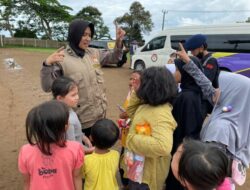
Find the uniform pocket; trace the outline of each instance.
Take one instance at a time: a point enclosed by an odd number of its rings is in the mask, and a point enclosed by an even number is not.
[[[78,91],[80,98],[80,103],[83,98],[88,98],[89,91],[87,87],[87,85],[85,79],[82,74],[83,73],[76,72],[78,73],[75,73],[69,76],[71,78],[74,80],[78,87],[78,89],[79,93]]]
[[[81,73],[76,73],[69,76],[69,77],[73,79],[79,87],[80,84],[81,86],[83,82],[83,77]]]
[[[104,83],[103,72],[99,69],[95,69],[96,77],[98,83]]]

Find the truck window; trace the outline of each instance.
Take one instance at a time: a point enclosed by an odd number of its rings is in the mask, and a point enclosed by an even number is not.
[[[250,53],[250,34],[205,34],[207,38],[208,50],[209,51],[214,52],[218,51],[223,52],[245,53]],[[178,50],[179,48],[179,42],[183,43],[184,44],[186,40],[192,36],[193,35],[175,35],[171,36],[171,45],[172,49]]]
[[[179,43],[180,43],[184,44],[186,40],[192,36],[193,35],[173,35],[169,38],[171,38],[171,48],[175,50],[179,50]]]
[[[250,51],[250,34],[215,34],[213,35],[207,35],[207,38],[208,50],[213,52],[217,51],[224,52],[246,53],[249,53]]]
[[[145,51],[150,51],[159,49],[163,49],[165,44],[166,38],[166,36],[159,36],[161,37],[157,37],[153,39],[149,42],[145,46],[142,50],[142,52]]]

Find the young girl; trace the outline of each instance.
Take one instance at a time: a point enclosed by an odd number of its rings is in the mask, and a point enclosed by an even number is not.
[[[217,187],[222,184],[225,178],[229,175],[230,171],[230,164],[228,157],[224,152],[214,145],[193,140],[184,140],[183,144],[180,145],[174,155],[172,161],[171,166],[173,173],[177,180],[179,180],[182,185],[188,190],[213,190]],[[231,184],[228,184],[229,188],[228,187],[220,188],[223,189],[229,189]]]
[[[100,119],[92,126],[91,130],[91,134],[90,138],[95,144],[95,149],[94,153],[87,155],[85,158],[84,166],[82,172],[85,179],[84,190],[99,190],[103,189],[112,190],[118,190],[119,188],[116,178],[117,170],[118,172],[119,157],[119,153],[114,150],[109,149],[115,144],[119,137],[119,130],[117,126],[116,126],[114,122],[108,119]]]
[[[77,105],[79,100],[78,89],[76,84],[71,78],[62,76],[54,80],[54,81],[51,88],[54,99],[64,102],[70,109],[69,110],[69,127],[66,133],[66,136],[68,140],[78,141],[83,147],[82,141],[86,146],[84,147],[85,153],[89,153],[93,152],[94,148],[91,143],[89,139],[82,133],[81,128],[81,124],[78,118],[78,117],[72,108],[75,108]]]
[[[173,132],[176,127],[176,123],[171,113],[172,107],[171,103],[177,92],[177,86],[171,73],[164,67],[151,67],[143,71],[139,88],[134,90],[137,92],[132,94],[127,110],[129,117],[132,118],[132,123],[130,127],[126,142],[128,150],[134,153],[145,157],[143,172],[142,182],[141,184],[134,181],[129,181],[129,189],[150,189],[155,190],[162,189],[170,167],[171,151],[173,143]],[[139,125],[147,125],[151,128],[151,132],[150,136],[137,133],[135,128]]]
[[[126,139],[129,129],[129,125],[130,119],[127,114],[126,111],[121,110],[120,116],[119,114],[120,119],[118,120],[119,126],[121,129],[121,146],[122,146],[121,150],[120,161],[119,170],[121,177],[121,181],[124,187],[125,190],[128,185],[128,181],[126,171],[126,167],[124,161],[123,163],[124,153],[124,149],[126,145]],[[131,95],[135,87],[139,85],[140,81],[141,73],[143,72],[139,71],[136,71],[136,70],[132,72],[129,79],[129,91],[125,101],[123,105],[123,108],[126,109],[128,105]]]
[[[24,189],[29,190],[59,189],[69,189],[82,190],[81,167],[83,163],[84,154],[81,146],[79,143],[72,141],[66,141],[66,132],[68,125],[69,111],[67,106],[63,103],[58,101],[53,100],[44,103],[31,109],[26,119],[26,136],[29,143],[21,147],[19,154],[18,162],[19,170],[22,174],[24,178]]]

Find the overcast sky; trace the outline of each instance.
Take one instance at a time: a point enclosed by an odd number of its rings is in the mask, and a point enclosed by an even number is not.
[[[158,32],[162,29],[163,14],[162,12],[163,10],[167,11],[165,18],[164,28],[185,25],[211,24],[212,23],[230,23],[240,21],[245,21],[250,15],[250,1],[248,0],[191,0],[142,0],[144,1],[139,1],[146,10],[150,11],[154,25],[154,27],[151,33],[143,36],[147,39],[152,35]],[[90,5],[96,7],[102,14],[104,22],[109,28],[112,37],[115,33],[113,21],[116,17],[121,16],[125,13],[128,12],[130,7],[134,0],[84,0],[80,1],[66,0],[60,0],[61,3],[66,5],[72,8],[74,14],[83,8]],[[184,13],[182,10],[188,11]],[[208,12],[210,11],[218,11],[216,12]]]
[[[148,37],[158,32],[162,29],[163,14],[162,12],[163,10],[167,11],[165,18],[165,28],[170,27],[185,25],[212,24],[210,23],[230,23],[240,21],[245,21],[250,15],[250,0],[182,0],[142,0],[144,1],[139,1],[146,10],[150,11],[154,25],[152,32],[144,37],[147,41]],[[66,0],[59,0],[60,4],[66,5],[72,8],[74,10],[70,13],[74,14],[81,10],[82,8],[90,5],[96,7],[102,13],[102,17],[105,23],[109,28],[112,37],[114,37],[115,31],[113,21],[116,17],[121,16],[125,13],[128,12],[130,7],[134,0]],[[208,12],[210,11],[218,11],[216,12]]]

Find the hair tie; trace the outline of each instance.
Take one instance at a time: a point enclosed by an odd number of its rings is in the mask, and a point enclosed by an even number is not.
[[[222,109],[223,112],[231,112],[232,110],[232,106],[224,106]]]

